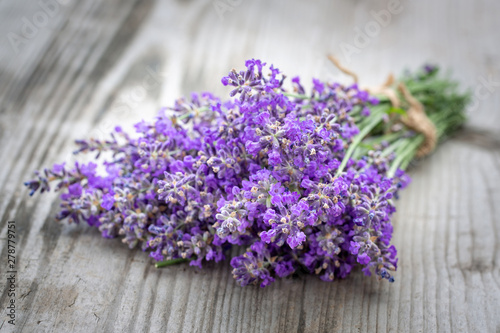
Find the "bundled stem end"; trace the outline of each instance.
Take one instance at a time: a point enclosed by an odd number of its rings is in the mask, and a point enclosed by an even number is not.
[[[371,94],[379,96],[380,105],[372,108],[372,114],[359,127],[360,133],[355,137],[340,166],[337,175],[341,174],[349,159],[353,156],[363,156],[374,148],[373,144],[379,144],[384,141],[390,144],[383,152],[384,156],[394,152],[396,156],[387,173],[389,177],[393,177],[398,169],[405,170],[413,159],[425,157],[433,152],[439,142],[452,134],[462,126],[466,120],[465,111],[470,99],[470,93],[461,93],[457,91],[457,82],[440,76],[438,67],[428,65],[414,73],[408,73],[397,82],[391,74],[384,84],[378,87],[367,89]],[[340,65],[334,57],[328,56],[331,61],[342,71],[353,76],[357,81],[357,76]],[[389,115],[389,117],[381,117],[381,115]]]
[[[382,96],[386,114],[391,112],[390,107],[398,109],[403,105],[407,105],[403,116],[397,118],[399,123],[404,125],[404,130],[409,130],[417,133],[410,141],[403,146],[411,151],[402,151],[403,155],[399,155],[388,175],[393,175],[399,166],[406,166],[415,158],[421,158],[431,154],[440,140],[456,131],[466,120],[465,109],[470,100],[470,94],[457,92],[458,83],[448,78],[439,78],[439,67],[429,65],[425,65],[422,70],[416,73],[406,75],[397,83],[392,74],[388,76],[385,83],[378,87],[366,89],[372,94]],[[380,133],[381,126],[377,126],[379,113],[373,112],[371,121],[365,121],[365,127],[360,126],[360,133],[355,139],[339,169],[337,176],[342,172],[348,160],[365,137],[381,136],[380,140],[374,140],[380,142],[384,141],[384,134],[388,138],[393,134],[386,130]],[[358,76],[352,71],[345,67],[332,55],[328,55],[328,59],[342,72],[352,77],[355,83],[358,83]],[[405,135],[401,135],[395,139],[401,139]],[[390,147],[389,151],[395,151],[394,147]],[[397,86],[397,90],[392,87]]]

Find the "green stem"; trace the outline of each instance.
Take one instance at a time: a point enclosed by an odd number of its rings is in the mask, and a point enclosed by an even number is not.
[[[413,159],[414,156],[410,156],[412,157],[407,158],[401,163],[400,168],[400,169],[405,170],[406,170],[409,164]]]
[[[165,261],[157,262],[155,265],[156,268],[160,268],[178,264],[181,263],[188,262],[189,260],[190,259],[178,258],[176,259],[174,259]]]
[[[354,151],[366,135],[368,135],[372,129],[376,127],[380,122],[385,114],[384,110],[387,109],[387,106],[382,105],[372,108],[372,114],[367,121],[366,125],[362,129],[356,136],[353,141],[350,145],[339,167],[335,176],[336,178],[340,175],[347,164],[348,161],[352,155]]]
[[[418,148],[424,140],[424,135],[418,135],[407,142],[407,143],[402,145],[398,151],[399,153],[396,158],[393,162],[387,174],[391,179],[395,174],[399,166],[407,159],[412,160],[415,155]]]
[[[394,142],[382,151],[381,156],[387,156],[400,147],[403,141],[401,139],[395,142]]]

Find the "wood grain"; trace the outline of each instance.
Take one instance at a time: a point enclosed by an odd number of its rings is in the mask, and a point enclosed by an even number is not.
[[[463,1],[401,0],[402,10],[350,59],[341,51],[341,43],[355,45],[356,31],[375,19],[370,12],[389,8],[390,0],[281,1],[225,2],[232,5],[222,14],[216,10],[217,1],[159,1],[119,0],[59,1],[58,11],[16,50],[8,40],[9,33],[22,34],[23,17],[33,22],[33,16],[42,10],[38,2],[10,0],[0,3],[0,251],[0,309],[0,332],[283,332],[500,332],[500,309],[500,47],[498,39],[500,3],[492,0]],[[73,139],[94,136],[102,137],[115,123],[129,129],[136,120],[151,118],[161,106],[190,91],[211,90],[223,96],[228,93],[218,81],[230,68],[241,66],[246,58],[257,57],[278,65],[284,72],[308,77],[346,79],[324,57],[333,51],[343,63],[360,74],[362,84],[380,84],[389,72],[398,72],[431,60],[452,69],[455,77],[477,94],[466,129],[412,169],[413,184],[403,192],[395,219],[394,243],[399,250],[400,266],[395,284],[381,283],[355,272],[347,280],[324,283],[311,276],[278,281],[269,288],[239,287],[232,279],[229,263],[211,264],[201,271],[182,265],[156,271],[149,256],[139,250],[130,251],[117,240],[100,239],[98,232],[82,225],[69,225],[53,222],[58,203],[56,194],[29,197],[22,184],[34,170],[71,157]],[[4,320],[8,301],[5,274],[7,220],[16,220],[18,240],[17,322],[15,329]],[[145,78],[154,79],[157,85],[144,85]]]

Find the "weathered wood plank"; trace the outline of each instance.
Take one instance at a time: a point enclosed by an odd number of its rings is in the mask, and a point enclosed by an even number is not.
[[[490,0],[470,2],[444,1],[401,1],[401,11],[350,58],[341,49],[342,43],[356,46],[356,30],[375,20],[370,11],[388,10],[390,1],[286,1],[242,3],[219,16],[212,1],[197,2],[109,1],[69,1],[16,53],[7,38],[9,32],[20,34],[24,16],[30,20],[42,8],[35,2],[9,0],[0,4],[0,153],[0,257],[6,259],[6,220],[16,219],[20,241],[16,249],[19,266],[17,331],[134,332],[220,332],[443,331],[493,332],[500,330],[500,232],[499,228],[500,176],[500,86],[500,50],[495,33],[500,27],[497,17],[500,3]],[[467,130],[413,168],[413,183],[402,195],[396,215],[394,241],[399,250],[400,264],[396,284],[390,285],[354,273],[349,279],[328,284],[309,276],[280,281],[265,289],[237,287],[231,276],[229,263],[211,264],[201,271],[183,265],[156,271],[145,253],[129,250],[118,241],[102,240],[96,231],[84,226],[60,225],[52,220],[58,204],[55,194],[29,198],[21,185],[33,170],[70,157],[73,138],[104,135],[116,122],[127,128],[142,118],[151,118],[160,106],[171,103],[177,96],[198,90],[213,90],[222,95],[228,93],[219,83],[220,77],[252,56],[277,64],[286,72],[306,77],[343,78],[323,57],[333,51],[351,68],[362,74],[363,84],[379,84],[388,72],[396,72],[429,59],[454,69],[453,75],[476,92],[477,105],[473,108]],[[5,309],[7,300],[4,263],[0,266],[0,308]],[[12,331],[1,312],[0,331]],[[144,78],[157,80],[153,88],[144,85]]]

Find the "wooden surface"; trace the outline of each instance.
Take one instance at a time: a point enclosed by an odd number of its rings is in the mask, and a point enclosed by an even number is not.
[[[42,9],[38,1],[7,0],[0,3],[0,282],[0,331],[28,332],[375,332],[500,332],[500,46],[498,37],[500,2],[493,0],[401,0],[402,10],[348,60],[340,45],[359,43],[355,33],[375,18],[369,12],[387,9],[390,0],[280,1],[173,1],[61,0],[56,12],[16,48],[8,38],[22,33],[25,18],[31,22]],[[58,224],[53,220],[58,204],[56,194],[29,197],[22,184],[37,169],[71,157],[74,138],[102,137],[115,123],[126,127],[143,118],[151,118],[158,108],[191,91],[210,90],[226,96],[219,79],[233,67],[241,68],[246,58],[257,57],[274,64],[290,75],[348,80],[326,61],[325,54],[335,52],[344,64],[361,74],[362,84],[380,84],[387,74],[433,61],[453,70],[453,76],[476,92],[476,103],[471,109],[467,129],[412,170],[413,184],[403,192],[395,219],[394,243],[399,250],[400,266],[395,284],[381,283],[355,272],[347,280],[325,283],[312,276],[280,281],[268,288],[240,287],[233,281],[228,261],[200,271],[183,265],[156,271],[146,253],[129,250],[117,240],[102,240],[97,231],[83,225]],[[6,322],[5,309],[9,300],[6,290],[7,220],[16,220],[18,241],[16,251],[18,261],[17,314],[15,330]],[[158,84],[144,84],[154,78]],[[229,11],[221,12],[224,3]]]

